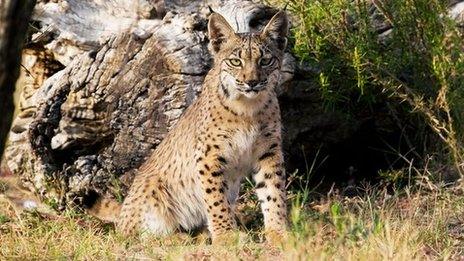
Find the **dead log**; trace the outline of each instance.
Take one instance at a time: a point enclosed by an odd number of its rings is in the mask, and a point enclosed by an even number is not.
[[[34,111],[16,122],[12,132],[12,146],[8,147],[7,162],[11,170],[20,175],[23,182],[45,200],[56,203],[61,208],[71,204],[82,204],[96,194],[109,194],[122,197],[133,176],[134,171],[170,130],[185,109],[199,94],[203,79],[210,67],[211,57],[207,48],[206,26],[209,7],[223,14],[241,31],[258,30],[277,10],[247,1],[240,1],[233,3],[211,2],[209,6],[193,2],[184,6],[175,6],[176,11],[169,11],[169,2],[161,9],[159,3],[140,1],[144,9],[132,9],[122,0],[119,6],[96,5],[94,2],[59,1],[55,3],[41,2],[37,5],[34,19],[42,22],[41,31],[34,36],[47,49],[66,67],[46,80],[42,85],[27,101]],[[92,25],[93,12],[110,14],[109,21]],[[293,75],[293,58],[289,54],[285,67],[286,77],[283,81],[288,81]],[[168,10],[162,20],[157,18],[153,10]],[[76,22],[87,23],[82,31],[75,27]],[[80,21],[79,17],[90,17]]]

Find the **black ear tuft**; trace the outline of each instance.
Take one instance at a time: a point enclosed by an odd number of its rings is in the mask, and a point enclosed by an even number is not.
[[[280,11],[274,15],[269,22],[265,27],[263,30],[262,35],[265,38],[270,38],[274,41],[275,41],[277,45],[280,50],[284,50],[286,46],[287,42],[287,38],[289,24],[287,16],[284,11]]]
[[[216,54],[220,50],[225,41],[231,37],[235,34],[233,29],[225,19],[224,17],[217,13],[212,13],[209,18],[208,29],[210,44],[213,50]]]

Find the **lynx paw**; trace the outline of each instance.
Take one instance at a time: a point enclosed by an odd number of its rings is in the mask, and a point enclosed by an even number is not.
[[[265,234],[266,242],[272,246],[277,247],[282,246],[288,239],[288,232],[286,231],[279,231],[273,230],[269,230],[265,232]]]
[[[235,245],[246,242],[247,238],[247,234],[243,232],[239,231],[228,231],[212,237],[212,244],[215,245],[226,246]]]

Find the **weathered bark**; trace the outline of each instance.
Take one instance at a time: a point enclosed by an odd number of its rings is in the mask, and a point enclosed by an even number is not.
[[[153,19],[152,2],[144,2],[145,11],[136,10],[137,15],[127,9],[122,1],[117,5],[95,7],[93,2],[63,2],[54,3],[39,3],[36,8],[35,19],[43,22],[40,32],[33,37],[44,45],[66,67],[48,79],[22,106],[34,111],[17,121],[12,131],[12,145],[8,149],[8,164],[11,170],[20,175],[26,185],[46,199],[55,201],[62,207],[69,203],[82,202],[88,196],[97,193],[124,194],[124,187],[129,185],[135,169],[155,147],[178,119],[183,111],[196,97],[201,90],[201,84],[211,64],[211,58],[207,49],[206,28],[209,6],[193,2],[185,6],[176,6],[168,2],[161,10],[169,12],[161,19]],[[225,15],[239,31],[258,30],[277,10],[249,2],[225,3],[212,1],[208,4],[217,11]],[[83,30],[75,26],[75,17],[92,17],[102,12],[110,14],[107,18],[112,25],[108,30],[108,24],[95,24]],[[293,58],[287,54],[284,81],[289,81],[293,72]],[[47,39],[49,33],[53,31],[53,37]],[[78,22],[90,23],[87,19]],[[176,11],[168,11],[175,6]]]
[[[35,4],[35,0],[4,0],[0,2],[0,111],[1,115],[0,120],[0,160],[2,157],[6,138],[10,128],[14,110],[13,97],[13,93],[15,88],[15,84],[19,74],[19,67],[22,47],[25,39],[29,19]]]
[[[249,1],[174,1],[140,0],[136,2],[123,0],[118,1],[64,0],[51,2],[39,2],[35,10],[34,20],[40,22],[39,31],[32,37],[36,47],[40,45],[39,52],[47,55],[47,59],[56,61],[45,64],[43,70],[31,70],[35,78],[45,79],[43,84],[35,82],[21,102],[21,112],[15,121],[10,138],[12,144],[7,150],[7,162],[10,169],[21,177],[25,185],[45,199],[55,201],[61,208],[71,204],[85,204],[96,195],[124,196],[137,168],[163,138],[179,118],[183,111],[199,95],[203,79],[212,63],[207,47],[206,28],[209,7],[225,16],[238,31],[259,30],[277,10]],[[293,57],[287,53],[283,71],[282,87],[279,87],[283,123],[285,127],[284,142],[289,161],[302,161],[300,144],[305,146],[304,150],[316,151],[321,143],[332,144],[351,136],[361,128],[363,120],[348,120],[335,113],[323,111],[317,85],[313,81],[315,70],[295,65]],[[388,33],[389,26],[378,20],[379,33]],[[66,67],[57,72],[60,63]]]

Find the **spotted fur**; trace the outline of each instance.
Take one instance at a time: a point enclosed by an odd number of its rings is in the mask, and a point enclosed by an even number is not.
[[[247,175],[251,174],[256,184],[256,192],[261,203],[266,231],[282,232],[286,230],[287,216],[285,190],[285,176],[281,143],[281,125],[279,104],[274,90],[279,81],[282,61],[288,27],[287,16],[282,12],[278,12],[261,32],[235,33],[223,17],[215,13],[210,16],[208,27],[210,42],[210,49],[214,56],[214,65],[206,77],[200,97],[189,107],[173,129],[139,170],[137,175],[123,204],[117,225],[118,229],[126,233],[134,233],[147,232],[162,235],[170,233],[178,229],[191,230],[207,224],[213,240],[236,227],[234,212],[234,206],[239,194],[240,182]]]

